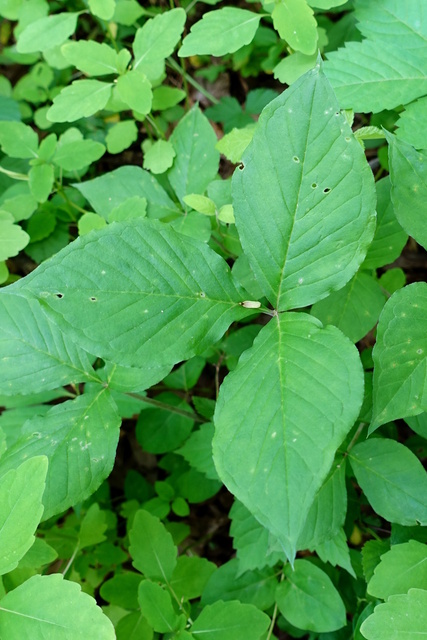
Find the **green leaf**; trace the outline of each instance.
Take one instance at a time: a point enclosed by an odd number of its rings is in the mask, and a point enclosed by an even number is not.
[[[420,16],[423,6],[423,0],[415,0],[406,6],[391,0],[384,0],[374,5],[367,0],[358,0],[355,14],[358,21],[357,27],[366,38],[373,39],[380,44],[389,44],[421,54],[425,53],[425,46],[427,38],[427,25],[424,15]]]
[[[406,594],[410,588],[425,588],[427,584],[427,549],[426,545],[414,540],[411,540],[403,544],[393,545],[390,550],[381,557],[380,563],[376,566],[374,574],[368,584],[367,590],[370,595],[380,599],[387,600],[391,595],[398,594]]]
[[[121,206],[124,201],[135,196],[147,199],[147,213],[150,218],[162,218],[179,213],[176,206],[165,191],[151,174],[136,166],[123,166],[92,180],[74,185],[89,202],[95,211],[109,220],[109,215],[116,207]]]
[[[115,10],[116,3],[115,0],[88,0],[89,8],[92,14],[101,19],[107,21],[112,20]]]
[[[377,225],[374,237],[372,242],[368,249],[365,260],[363,264],[363,269],[375,269],[391,263],[400,256],[401,252],[407,241],[407,235],[403,230],[397,220],[391,200],[391,189],[390,178],[387,177],[380,180],[376,183],[377,199]]]
[[[186,96],[186,92],[182,90],[175,87],[163,86],[158,86],[153,91],[153,98],[152,107],[153,111],[158,110],[165,110],[173,107],[183,100]]]
[[[97,389],[79,396],[74,400],[65,402],[52,407],[45,415],[31,418],[23,425],[20,438],[5,452],[0,460],[0,476],[15,468],[28,457],[44,454],[48,457],[49,465],[43,502],[45,509],[42,519],[47,519],[88,498],[109,474],[113,466],[119,433],[120,420],[114,403],[108,391],[97,385]]]
[[[126,74],[119,77],[116,85],[118,94],[121,100],[133,110],[144,115],[150,113],[152,102],[152,94],[151,83],[144,74],[134,70],[129,70]]]
[[[341,108],[351,108],[356,112],[377,112],[387,109],[392,109],[402,104],[406,104],[427,93],[427,75],[425,71],[425,54],[421,55],[408,49],[405,45],[401,48],[397,47],[395,42],[386,44],[379,41],[365,40],[361,42],[347,42],[344,48],[328,54],[325,64],[325,72],[335,91]]]
[[[35,575],[3,597],[0,603],[0,636],[13,640],[21,640],[26,637],[35,640],[45,640],[50,637],[59,640],[74,640],[78,638],[91,637],[100,640],[115,640],[114,628],[110,620],[105,616],[92,597],[85,593],[81,592],[81,587],[77,583],[63,579],[61,574],[56,573],[51,575]]]
[[[411,417],[405,417],[405,421],[410,427],[413,431],[422,437],[427,439],[427,413],[422,413],[417,416]]]
[[[153,18],[146,21],[143,26],[136,31],[134,42],[133,43],[134,59],[133,69],[137,69],[141,72],[146,74],[151,79],[156,79],[156,69],[158,69],[158,63],[163,61],[167,56],[171,55],[182,33],[186,19],[186,14],[183,8],[179,8],[166,11]]]
[[[355,273],[363,259],[374,232],[375,220],[375,194],[372,174],[361,149],[339,109],[329,84],[321,71],[317,68],[307,74],[265,108],[261,116],[252,141],[243,157],[244,168],[235,171],[233,178],[233,195],[236,223],[243,248],[263,293],[278,310],[307,306],[345,285]]]
[[[171,577],[170,585],[174,592],[180,600],[184,599],[188,600],[200,597],[206,584],[210,577],[217,569],[215,564],[203,558],[196,556],[191,556],[181,555],[177,560],[177,564]]]
[[[108,217],[108,222],[129,220],[132,219],[145,217],[147,213],[147,199],[139,196],[134,196],[125,200],[111,211]]]
[[[138,587],[142,579],[141,575],[134,572],[125,572],[127,573],[116,574],[110,579],[103,583],[100,589],[100,596],[106,601],[126,609],[138,609],[138,604],[137,595]]]
[[[254,606],[247,604],[243,604],[237,601],[229,602],[222,602],[221,600],[213,604],[205,606],[201,613],[196,619],[191,627],[191,635],[197,640],[223,640],[227,637],[227,640],[259,640],[266,632],[270,623],[269,617]]]
[[[147,511],[141,509],[136,512],[129,535],[130,545],[129,549],[133,562],[134,567],[148,578],[159,581],[163,583],[168,583],[171,578],[177,562],[177,549],[173,542],[171,534],[166,529],[162,522],[156,517],[152,515]]]
[[[391,188],[391,196],[396,217],[399,222],[406,232],[425,248],[427,248],[427,216],[425,212],[427,207],[427,151],[418,151],[409,144],[395,136],[387,135],[389,146],[389,157]]]
[[[47,113],[47,118],[52,122],[72,122],[84,117],[89,117],[105,107],[111,95],[112,84],[103,82],[96,80],[78,80],[73,82],[70,86],[65,87],[53,100],[53,104],[49,109]]]
[[[427,143],[426,111],[427,99],[427,95],[410,104],[405,106],[405,110],[399,114],[399,118],[396,123],[397,129],[395,133],[399,139],[403,140],[412,145],[417,149],[427,149]]]
[[[2,329],[0,337],[0,384],[3,394],[11,395],[36,393],[43,390],[53,389],[71,383],[75,384],[86,381],[98,381],[87,354],[71,341],[67,341],[56,325],[43,312],[37,301],[13,295],[6,289],[0,293],[0,322]]]
[[[145,580],[140,583],[138,590],[138,601],[145,618],[155,631],[163,633],[169,633],[175,630],[179,625],[181,616],[177,615],[174,610],[170,594],[158,584]]]
[[[114,49],[105,43],[100,43],[88,40],[80,40],[66,43],[61,48],[61,52],[68,62],[84,73],[89,76],[100,76],[113,74],[117,74],[118,55]]]
[[[175,452],[181,454],[193,468],[202,473],[208,478],[214,480],[218,480],[218,476],[213,462],[212,453],[212,440],[214,433],[214,428],[212,424],[208,423],[202,425],[198,431],[193,432],[182,447]]]
[[[143,163],[143,168],[150,171],[155,174],[159,174],[163,173],[172,166],[176,153],[171,142],[164,140],[156,140],[144,154]]]
[[[408,593],[403,595],[392,595],[387,602],[376,607],[373,614],[368,617],[362,624],[361,628],[361,632],[367,640],[417,640],[426,635],[427,621],[427,590],[417,589],[410,589]]]
[[[0,209],[0,262],[15,256],[24,248],[25,248],[30,240],[30,236],[18,225],[14,224],[13,216],[10,214]]]
[[[295,560],[294,570],[289,564],[284,568],[285,580],[277,586],[276,598],[279,610],[286,619],[293,625],[306,631],[313,631],[322,633],[335,631],[346,625],[346,612],[344,604],[339,594],[327,574],[315,565],[307,560]]]
[[[386,298],[377,280],[367,273],[359,271],[347,285],[338,291],[333,293],[326,298],[314,304],[310,312],[324,324],[332,324],[337,327],[355,343],[364,337],[376,324],[384,305]]]
[[[3,152],[13,158],[37,158],[38,142],[38,138],[37,134],[31,127],[19,122],[6,122],[0,122],[0,144]]]
[[[132,612],[119,620],[116,626],[117,640],[152,640],[154,635],[154,631],[140,612]],[[129,0],[121,0],[126,2]]]
[[[16,48],[19,53],[43,52],[63,43],[75,32],[79,13],[75,12],[63,12],[56,14],[41,18],[30,23],[18,36]]]
[[[34,534],[43,513],[42,498],[44,490],[48,463],[46,456],[38,456],[25,461],[16,469],[12,469],[2,477],[0,496],[0,545],[1,549],[0,564],[0,576],[14,569],[33,544],[35,539]]]
[[[291,561],[295,555],[297,542],[316,494],[331,467],[335,451],[353,424],[360,409],[363,393],[362,370],[355,347],[333,326],[323,329],[319,321],[305,314],[280,314],[260,331],[251,349],[243,354],[236,369],[228,375],[221,387],[214,419],[216,430],[213,442],[214,460],[220,477],[229,489],[279,541]]]
[[[240,162],[243,154],[253,137],[255,131],[256,125],[249,125],[241,129],[234,128],[217,142],[216,147],[218,151],[227,157],[231,162],[236,163]]]
[[[286,40],[291,48],[306,55],[310,55],[315,53],[317,49],[318,36],[317,29],[317,23],[312,10],[305,0],[281,0],[276,3],[272,14],[273,24],[282,39]]]
[[[195,210],[205,215],[211,216],[216,214],[216,210],[215,203],[211,199],[201,195],[195,194],[189,194],[183,198],[184,203]]]
[[[175,192],[182,202],[184,195],[195,194],[203,194],[209,184],[217,175],[219,163],[219,154],[215,147],[217,140],[216,136],[209,122],[196,105],[179,122],[170,139],[177,154],[173,166],[168,173],[169,180]]]
[[[48,544],[43,539],[35,537],[33,544],[28,551],[19,562],[19,568],[33,568],[40,569],[43,565],[50,564],[57,559],[58,555],[54,548]]]
[[[380,540],[371,539],[365,543],[362,549],[362,564],[363,572],[366,582],[370,581],[374,573],[375,568],[380,561],[381,556],[390,550],[390,540]]]
[[[203,592],[201,605],[214,604],[219,600],[232,601],[240,600],[240,602],[253,605],[262,610],[266,610],[273,606],[275,599],[275,592],[277,585],[277,580],[274,570],[270,568],[263,569],[262,571],[248,571],[242,574],[239,568],[239,561],[235,558],[220,566],[211,576]]]
[[[371,432],[381,425],[395,419],[410,416],[414,416],[427,410],[427,386],[426,382],[427,346],[427,338],[425,330],[427,319],[427,284],[419,281],[395,292],[385,305],[378,324],[376,344],[373,351],[374,366],[373,416],[370,428]]]
[[[81,523],[79,535],[79,550],[88,547],[98,544],[106,540],[105,531],[107,529],[106,512],[101,510],[97,502],[90,505]]]
[[[120,153],[129,147],[132,143],[136,141],[138,137],[138,129],[134,120],[126,120],[117,123],[109,129],[105,139],[105,142],[109,153],[114,154]]]
[[[423,525],[427,525],[427,508],[425,497],[427,490],[427,474],[417,457],[405,446],[393,440],[374,438],[358,444],[354,447],[349,454],[350,461],[358,483],[375,511],[388,521],[407,526],[415,525],[418,521]]]
[[[136,427],[136,438],[146,452],[159,454],[172,451],[184,443],[190,434],[194,424],[192,420],[186,417],[161,408],[148,408],[141,414]],[[163,393],[156,396],[157,400],[180,410],[192,413],[191,407],[182,399],[171,393]]]
[[[236,285],[226,262],[205,244],[184,236],[156,221],[144,219],[115,224],[80,238],[41,266],[23,281],[13,284],[15,290],[25,286],[26,295],[32,295],[40,299],[59,324],[84,348],[95,355],[122,365],[139,367],[151,364],[154,358],[158,366],[174,364],[202,352],[221,337],[231,322],[249,315],[250,311],[243,308],[240,303],[243,293]]]
[[[97,229],[101,229],[105,227],[107,223],[104,218],[97,214],[91,212],[87,212],[79,219],[78,223],[78,227],[79,235],[81,236],[85,235],[93,230]]]
[[[311,55],[306,55],[298,51],[287,56],[276,65],[273,70],[274,78],[279,80],[281,83],[292,84],[305,73],[314,68],[317,62],[317,52]]]
[[[218,57],[229,53],[233,53],[245,45],[249,44],[253,39],[258,28],[261,15],[247,10],[231,7],[226,7],[213,11],[204,13],[203,18],[193,25],[190,32],[184,39],[183,44],[178,53],[179,57],[208,54]]]
[[[54,180],[54,167],[50,164],[40,164],[32,167],[29,172],[29,185],[31,193],[38,202],[42,203],[47,200],[53,188]]]

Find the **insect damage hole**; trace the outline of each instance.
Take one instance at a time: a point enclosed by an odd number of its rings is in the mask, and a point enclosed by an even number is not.
[[[94,296],[92,296],[88,299],[92,302],[97,302],[97,298]]]
[[[323,193],[326,194],[328,194],[331,190],[331,188],[327,187],[323,189]]]
[[[54,294],[57,299],[63,299],[64,295],[63,293],[59,292],[58,292]]]

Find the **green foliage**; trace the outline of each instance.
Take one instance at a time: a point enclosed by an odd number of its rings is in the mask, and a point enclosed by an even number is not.
[[[272,640],[277,637],[383,640],[418,637],[426,629],[427,485],[426,287],[420,246],[426,248],[426,18],[421,1],[267,0],[224,6],[215,0],[153,3],[119,0],[49,3],[44,0],[0,0],[3,76],[0,80],[0,459],[0,637],[10,639]]]

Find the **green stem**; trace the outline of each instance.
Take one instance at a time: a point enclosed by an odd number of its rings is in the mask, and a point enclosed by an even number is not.
[[[369,423],[363,422],[361,422],[347,448],[347,455],[351,449],[356,443],[363,430],[367,425]]]
[[[153,117],[148,114],[146,115],[146,119],[154,130],[156,131],[158,137],[162,138],[163,140],[166,139],[165,136],[165,134],[160,130],[155,121]]]
[[[167,59],[168,66],[173,69],[177,72],[182,75],[185,80],[195,88],[211,102],[214,104],[218,104],[219,100],[217,99],[195,80],[185,71],[181,67],[173,58],[169,57]]]
[[[273,613],[270,626],[265,640],[271,640],[272,635],[273,633],[277,618],[278,612],[278,608],[277,601],[274,606]],[[283,581],[285,576],[284,575],[283,570],[281,573],[280,583],[281,582]]]
[[[125,394],[138,400],[156,407],[187,418],[199,423],[205,423],[206,421],[202,418],[196,414],[180,409],[177,407],[164,403],[153,398],[149,398],[138,394],[129,392]]]
[[[19,173],[12,171],[6,169],[1,166],[0,167],[0,172],[14,179],[19,180],[23,180],[28,181],[29,179],[28,175]]]
[[[79,548],[79,546],[77,545],[74,551],[65,568],[62,573],[63,576],[65,577],[66,574],[70,568],[78,552]]]

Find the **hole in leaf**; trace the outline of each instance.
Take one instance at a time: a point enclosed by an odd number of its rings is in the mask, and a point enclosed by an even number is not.
[[[323,189],[323,193],[327,194],[328,193],[331,191],[331,188],[327,187]]]
[[[293,160],[295,163],[299,163],[300,161],[300,160],[297,156],[293,156]]]
[[[90,301],[92,302],[96,302],[97,300],[97,298],[93,296],[91,298],[90,296]]]
[[[54,294],[56,298],[61,299],[64,297],[64,294],[59,292],[56,292],[58,293]]]

